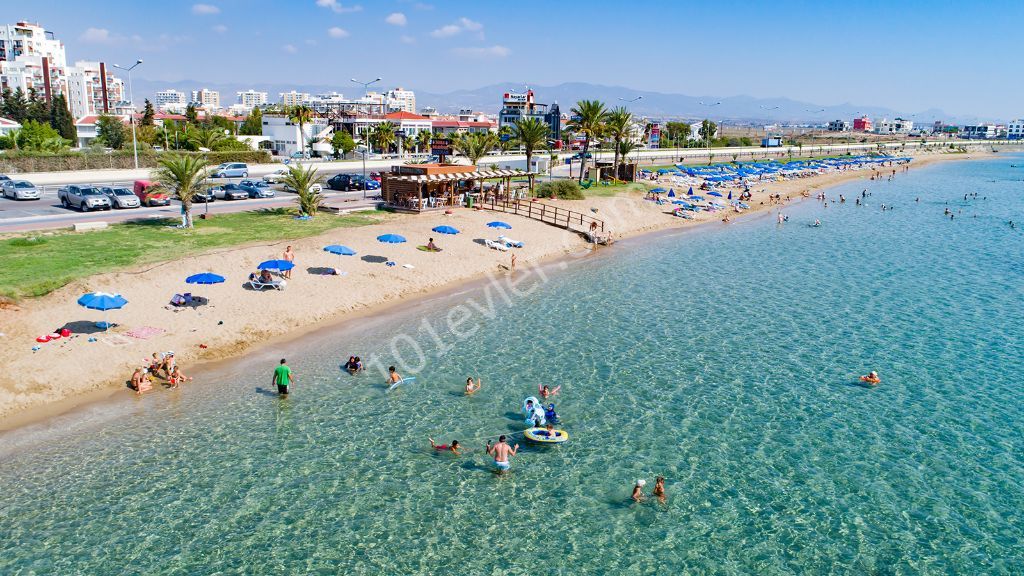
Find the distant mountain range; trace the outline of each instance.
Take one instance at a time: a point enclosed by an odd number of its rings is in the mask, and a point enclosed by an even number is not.
[[[623,100],[641,99],[628,103],[628,108],[636,114],[653,118],[695,120],[707,117],[728,122],[756,124],[766,122],[799,123],[820,123],[836,119],[850,120],[862,113],[874,118],[903,116],[920,124],[930,124],[936,120],[952,123],[970,123],[979,121],[975,116],[950,116],[941,110],[897,111],[886,107],[846,103],[830,106],[784,98],[756,98],[748,96],[695,96],[636,90],[624,87],[577,82],[570,82],[551,86],[530,86],[540,103],[559,103],[564,113],[579,99],[598,99],[611,106],[626,104]],[[227,106],[235,102],[236,92],[252,89],[268,92],[271,101],[277,101],[279,93],[294,90],[311,93],[338,92],[358,97],[362,89],[357,86],[306,85],[254,83],[250,84],[207,82],[188,80],[173,82],[152,81],[139,78],[134,81],[134,89],[139,98],[153,98],[157,91],[173,88],[189,94],[191,90],[205,88],[220,91],[222,105]],[[513,84],[507,83],[442,93],[417,91],[417,107],[434,107],[441,113],[456,112],[463,107],[495,114],[500,107],[502,94],[512,89]],[[712,107],[700,103],[721,103]]]

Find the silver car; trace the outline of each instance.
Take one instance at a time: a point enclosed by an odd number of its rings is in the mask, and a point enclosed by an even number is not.
[[[41,192],[30,182],[23,180],[7,180],[3,182],[2,191],[4,197],[16,200],[37,200],[41,198]]]
[[[110,200],[113,207],[118,209],[139,208],[141,204],[140,200],[130,189],[122,187],[102,187],[98,189]]]

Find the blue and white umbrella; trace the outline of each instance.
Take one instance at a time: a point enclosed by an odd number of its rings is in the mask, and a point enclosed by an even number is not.
[[[407,241],[403,236],[396,234],[387,234],[376,237],[379,242],[392,244],[403,243]]]
[[[186,278],[186,283],[193,284],[208,285],[222,283],[226,280],[224,277],[216,274],[206,272],[208,273],[201,273],[190,276]]]
[[[129,302],[120,295],[101,292],[83,294],[76,303],[88,309],[106,311],[114,309],[120,309]],[[105,330],[110,327],[110,323],[105,320],[95,325]]]
[[[330,253],[338,255],[348,256],[352,256],[356,254],[354,250],[346,246],[340,245],[327,245],[323,250]]]
[[[494,221],[486,224],[489,227],[495,228],[512,229],[512,226],[507,223],[500,221]]]

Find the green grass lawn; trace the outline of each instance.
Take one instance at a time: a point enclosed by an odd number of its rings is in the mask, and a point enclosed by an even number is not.
[[[583,191],[585,197],[609,197],[631,192],[642,193],[647,191],[648,187],[640,183],[624,183],[607,185],[595,184]]]
[[[381,221],[384,216],[374,211],[365,211],[342,216],[320,215],[312,220],[296,220],[292,209],[276,209],[218,215],[208,220],[195,219],[195,229],[188,231],[172,227],[180,220],[150,220],[117,224],[103,230],[84,232],[33,233],[0,239],[0,295],[15,299],[43,295],[80,278],[142,264],[180,258],[213,250],[257,242],[270,242],[314,236],[333,229],[363,226]]]

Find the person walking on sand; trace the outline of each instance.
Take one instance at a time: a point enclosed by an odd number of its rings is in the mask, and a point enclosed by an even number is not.
[[[291,263],[294,263],[294,258],[295,256],[292,245],[288,245],[285,250],[283,254],[283,259]],[[287,279],[291,279],[291,269],[282,271],[282,276]]]
[[[494,464],[499,475],[510,470],[510,458],[516,455],[519,446],[517,443],[513,448],[507,444],[505,435],[501,435],[497,443],[493,445],[488,441],[486,445],[486,453],[494,457]]]
[[[294,381],[294,377],[290,368],[286,363],[286,359],[282,358],[278,367],[275,369],[273,377],[272,384],[276,386],[280,396],[287,396],[289,393],[289,387]]]
[[[516,264],[517,258],[515,253],[512,253],[511,256],[510,272],[514,272]]]

